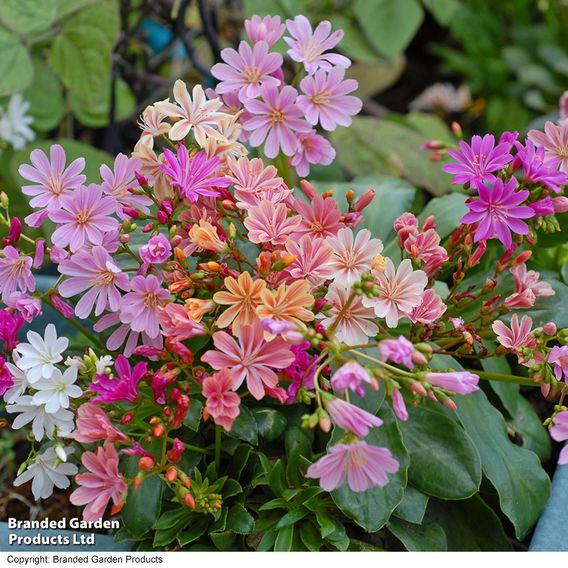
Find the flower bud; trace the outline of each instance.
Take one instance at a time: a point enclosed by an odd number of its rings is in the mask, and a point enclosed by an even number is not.
[[[546,322],[548,323],[544,324],[543,329],[544,333],[549,336],[552,336],[556,334],[557,328],[556,324],[553,322]]]
[[[184,497],[183,500],[186,505],[191,509],[195,509],[195,500],[191,493],[188,492]]]
[[[419,382],[418,381],[414,381],[411,385],[410,387],[410,391],[414,394],[416,395],[427,396],[427,392],[423,385]]]
[[[367,189],[362,195],[358,197],[355,201],[354,207],[355,211],[361,212],[365,208],[371,203],[374,198],[376,194],[375,190],[371,188]]]
[[[161,438],[165,433],[165,429],[163,425],[159,424],[153,428],[152,435],[156,438]]]
[[[308,199],[310,201],[312,201],[318,194],[317,190],[314,187],[310,182],[304,179],[300,180],[300,188],[301,190]]]
[[[147,472],[151,470],[155,466],[155,462],[153,458],[145,456],[140,458],[138,464],[139,470],[143,472]]]
[[[139,172],[135,172],[135,174],[134,174],[140,186],[143,186],[148,185],[148,181],[147,178],[140,173]]]
[[[173,482],[177,479],[177,472],[176,468],[172,467],[170,467],[166,472],[165,476],[168,482],[172,483]]]

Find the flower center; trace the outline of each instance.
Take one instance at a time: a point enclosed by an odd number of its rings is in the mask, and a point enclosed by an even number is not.
[[[9,270],[9,275],[10,279],[18,280],[22,276],[24,275],[27,269],[27,264],[25,258],[20,258],[13,262]]]
[[[272,109],[271,113],[270,114],[270,122],[273,124],[278,124],[284,122],[285,118],[285,114],[281,111],[278,109]]]
[[[319,57],[322,53],[322,49],[320,43],[312,39],[305,43],[302,47],[302,54],[306,61],[306,62],[311,63]]]
[[[255,66],[251,66],[253,67],[248,67],[244,70],[244,74],[246,79],[248,83],[253,84],[258,83],[263,74],[261,70]]]
[[[153,292],[149,292],[145,294],[143,303],[146,308],[150,308],[155,309],[159,302],[159,299],[157,295]]]
[[[100,271],[93,281],[93,285],[97,287],[104,286],[109,286],[114,283],[115,275],[111,270],[106,270],[104,271]]]
[[[83,210],[79,211],[78,211],[75,217],[77,224],[82,225],[83,225],[89,222],[90,218],[90,211]]]
[[[318,105],[329,105],[332,94],[331,91],[322,91],[313,95],[311,99],[313,104]]]
[[[63,192],[64,188],[61,180],[61,176],[60,172],[54,172],[48,179],[49,188],[54,195],[59,195]]]

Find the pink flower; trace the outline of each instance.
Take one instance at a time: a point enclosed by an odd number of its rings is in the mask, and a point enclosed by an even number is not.
[[[298,133],[298,146],[295,153],[291,158],[290,165],[294,167],[299,176],[308,176],[310,169],[310,164],[330,165],[335,158],[336,152],[327,139],[316,133],[315,129],[307,132]]]
[[[278,53],[269,53],[269,45],[264,41],[257,42],[251,47],[246,41],[240,41],[238,52],[231,48],[226,48],[221,51],[221,57],[225,63],[216,63],[211,70],[212,75],[221,81],[215,88],[217,93],[222,94],[238,90],[238,95],[241,102],[258,97],[261,93],[260,89],[261,85],[270,85],[277,88],[280,84],[280,80],[272,75],[282,66],[283,60],[282,55]]]
[[[343,365],[335,372],[331,378],[331,386],[335,392],[344,393],[349,389],[356,393],[359,397],[365,397],[365,391],[363,387],[363,383],[373,384],[373,380],[365,368],[355,361],[349,361]]]
[[[518,141],[516,144],[518,150],[513,165],[515,166],[522,165],[524,179],[537,183],[544,184],[556,193],[562,192],[560,186],[568,183],[568,175],[562,171],[558,171],[559,160],[552,158],[546,158],[544,145],[536,148],[534,143],[529,139],[526,143],[524,147]]]
[[[17,337],[18,333],[26,320],[18,314],[9,312],[8,310],[2,309],[0,312],[0,340],[4,343],[3,347],[4,351],[11,352],[16,346],[18,342]]]
[[[377,317],[385,318],[388,327],[396,327],[400,318],[408,316],[412,309],[420,305],[428,279],[426,274],[420,270],[413,271],[411,261],[407,259],[403,260],[396,271],[391,259],[387,257],[384,271],[376,274],[376,283],[379,287],[379,296],[371,298],[365,297],[361,300],[366,307],[373,307]]]
[[[21,257],[19,251],[10,245],[3,248],[3,257],[0,257],[0,289],[3,301],[6,302],[10,295],[19,290],[23,292],[35,290],[35,280],[31,272],[32,258],[28,256]]]
[[[424,375],[424,380],[434,386],[463,395],[471,393],[478,390],[478,386],[479,376],[467,371],[460,372],[456,371],[451,372],[429,372]]]
[[[409,369],[413,369],[414,367],[412,356],[414,352],[414,347],[412,342],[408,341],[404,336],[400,335],[397,339],[389,339],[379,342],[378,347],[381,357],[383,361],[391,361],[397,364],[403,364]]]
[[[333,282],[329,287],[326,299],[331,305],[328,317],[323,314],[318,314],[318,318],[321,318],[321,324],[327,329],[339,319],[335,332],[335,338],[339,341],[348,345],[352,345],[363,344],[367,342],[369,337],[374,337],[380,330],[374,322],[375,316],[373,307],[366,307],[362,301],[362,297],[357,295],[352,301],[348,309],[343,310],[351,294],[350,290]]]
[[[90,386],[91,391],[99,393],[91,402],[111,403],[121,401],[134,402],[138,395],[138,390],[137,385],[147,371],[147,362],[138,362],[132,369],[130,364],[125,356],[121,354],[117,357],[114,366],[119,377],[110,377],[105,374],[97,374],[96,379]]]
[[[539,280],[540,274],[534,270],[527,271],[526,264],[522,263],[511,267],[510,271],[513,276],[515,283],[515,292],[505,299],[504,305],[510,309],[518,307],[527,308],[533,306],[537,297],[543,297],[555,295],[553,288],[548,283]]]
[[[40,299],[33,297],[21,292],[14,292],[5,300],[6,306],[7,306],[16,310],[25,320],[28,323],[32,322],[34,318],[40,316],[42,313],[42,303]]]
[[[431,289],[426,289],[422,297],[421,303],[414,307],[407,317],[414,323],[421,323],[429,326],[439,320],[447,308],[442,300],[435,291]]]
[[[281,149],[286,156],[292,156],[296,151],[298,144],[296,133],[309,131],[311,128],[303,118],[301,110],[296,106],[297,90],[290,86],[284,86],[280,91],[272,85],[264,85],[259,88],[262,100],[250,99],[245,102],[245,107],[253,116],[243,123],[244,128],[251,131],[249,142],[254,147],[258,147],[265,141],[264,152],[268,158],[275,158]]]
[[[292,38],[284,37],[284,41],[291,47],[287,53],[296,62],[303,63],[307,73],[311,75],[318,69],[329,70],[334,66],[348,68],[351,63],[349,59],[341,55],[333,53],[324,54],[324,52],[336,46],[341,40],[344,34],[342,30],[338,30],[330,34],[331,30],[331,25],[329,21],[321,21],[313,32],[309,21],[304,15],[297,15],[293,20],[286,20],[287,29]]]
[[[335,274],[334,278],[334,282],[339,285],[349,288],[356,282],[360,280],[362,274],[371,270],[372,259],[382,252],[383,248],[383,242],[379,239],[372,239],[370,230],[363,229],[354,235],[353,230],[349,228],[344,228],[339,230],[336,237],[327,237],[326,242],[334,250],[334,258],[330,264]]]
[[[406,421],[409,417],[408,412],[405,404],[404,399],[399,389],[394,389],[391,395],[393,408],[396,416],[401,420]]]
[[[568,380],[568,348],[567,344],[562,346],[554,346],[550,352],[548,359],[549,363],[554,365],[554,373],[557,380],[560,381],[563,377],[566,383]]]
[[[172,256],[172,248],[169,240],[161,233],[150,238],[148,242],[139,248],[138,253],[143,261],[148,264],[160,264],[166,262]]]
[[[286,269],[292,278],[297,279],[307,279],[313,286],[317,286],[333,276],[333,269],[330,265],[333,255],[333,250],[327,244],[324,239],[316,238],[304,233],[298,241],[290,239],[285,242],[286,251],[296,258]]]
[[[552,426],[550,428],[550,435],[555,441],[562,442],[568,440],[568,411],[560,411],[553,418]],[[559,456],[558,463],[561,465],[568,464],[568,444],[561,451]]]
[[[321,237],[335,236],[344,225],[341,221],[341,213],[338,208],[336,200],[332,198],[324,198],[320,195],[316,195],[309,203],[301,199],[295,199],[293,207],[302,219],[300,227],[295,232],[299,234],[310,234],[314,236]]]
[[[160,333],[159,314],[160,308],[165,305],[170,296],[169,290],[161,287],[161,281],[154,275],[145,276],[136,276],[132,279],[129,292],[122,298],[120,315],[122,322],[128,324],[135,331],[141,332],[143,331],[151,338],[157,337]]]
[[[112,196],[103,197],[102,187],[92,184],[88,187],[83,186],[60,198],[61,209],[50,213],[50,219],[58,225],[52,236],[52,242],[59,247],[70,247],[71,252],[76,252],[87,242],[97,246],[102,244],[104,234],[116,230],[119,222],[111,216],[116,210],[117,202]]]
[[[382,448],[370,445],[363,441],[358,441],[351,444],[337,444],[331,447],[328,453],[310,466],[307,471],[306,476],[310,478],[319,478],[320,486],[327,491],[332,491],[339,488],[347,481],[350,489],[356,492],[364,491],[375,486],[384,487],[389,481],[387,473],[396,473],[399,469],[400,465],[387,448]]]
[[[18,170],[21,176],[37,185],[28,185],[22,186],[22,191],[25,195],[34,196],[30,203],[31,207],[46,208],[50,211],[56,211],[61,207],[60,198],[70,194],[71,190],[82,186],[86,179],[85,175],[81,174],[85,166],[85,159],[81,157],[75,160],[65,169],[66,158],[64,149],[60,145],[56,144],[50,147],[50,162],[42,150],[37,149],[32,151],[30,155],[33,166],[26,164],[21,165]]]
[[[249,19],[245,20],[244,25],[248,36],[253,44],[255,44],[260,41],[265,41],[271,48],[281,37],[285,30],[285,25],[281,23],[281,19],[280,16],[266,16],[261,19],[259,15],[254,15]]]
[[[325,407],[329,414],[333,423],[338,427],[349,431],[362,438],[368,435],[370,428],[379,426],[383,424],[382,420],[357,406],[338,398],[334,397],[325,403]]]
[[[445,248],[440,245],[440,237],[435,229],[429,229],[425,231],[409,234],[404,243],[404,247],[409,253],[414,260],[420,261],[423,269],[428,275],[432,274],[443,264],[448,260],[448,254]]]
[[[88,402],[81,405],[78,409],[78,414],[76,426],[76,430],[69,436],[80,443],[93,443],[101,440],[120,443],[127,443],[130,439],[112,424],[104,411],[98,405]]]
[[[214,345],[219,351],[209,350],[200,359],[218,370],[226,368],[232,371],[234,378],[233,389],[236,390],[246,378],[247,387],[252,396],[259,401],[265,394],[265,387],[276,387],[279,379],[273,369],[284,369],[294,360],[294,355],[290,350],[290,346],[280,338],[276,338],[268,343],[263,338],[264,333],[260,325],[241,326],[239,330],[239,343],[225,332],[217,332],[213,334]]]
[[[119,289],[127,291],[129,287],[128,276],[116,265],[108,252],[102,246],[95,246],[90,253],[85,251],[80,251],[60,263],[58,269],[61,274],[68,276],[59,286],[59,293],[64,297],[72,297],[82,293],[82,295],[75,308],[76,316],[82,319],[88,318],[94,307],[97,316],[103,313],[107,308],[114,312],[120,308],[121,296]]]
[[[0,355],[0,396],[3,396],[10,388],[14,386],[14,381],[12,376],[7,366],[6,365],[6,361],[4,357]]]
[[[496,333],[498,342],[505,347],[517,352],[522,348],[527,348],[531,349],[536,346],[536,342],[532,334],[532,319],[528,316],[523,316],[520,323],[517,314],[512,314],[510,329],[506,324],[499,320],[495,321],[492,325],[492,329]]]
[[[545,150],[545,159],[554,159],[560,161],[560,170],[568,174],[568,122],[562,122],[559,126],[550,121],[546,121],[544,129],[544,132],[534,129],[529,131],[527,137],[538,147],[542,146]]]
[[[202,384],[202,394],[206,398],[205,411],[213,417],[215,423],[222,426],[227,432],[231,430],[234,421],[240,413],[240,396],[233,391],[234,377],[228,369],[221,369],[221,370],[205,379]]]
[[[333,67],[328,73],[320,69],[313,75],[305,77],[300,83],[300,89],[304,94],[298,97],[297,104],[304,113],[307,121],[312,125],[316,125],[319,121],[323,129],[330,131],[335,130],[337,126],[349,126],[352,122],[351,116],[356,115],[362,109],[362,101],[356,97],[347,95],[358,88],[358,82],[353,79],[344,80],[345,70],[340,67]]]
[[[161,164],[162,169],[171,179],[171,185],[178,188],[180,195],[193,203],[197,202],[200,196],[207,196],[216,197],[220,193],[212,188],[222,188],[230,186],[230,180],[226,176],[213,176],[220,163],[220,159],[216,157],[209,159],[204,151],[200,151],[190,159],[187,148],[181,143],[177,151],[177,158],[168,148],[164,149],[164,154],[167,164]]]
[[[195,322],[189,315],[186,309],[182,305],[174,303],[169,303],[159,310],[158,315],[163,335],[167,337],[171,337],[178,342],[183,341],[192,337],[205,334],[205,328],[203,324]]]
[[[281,203],[275,204],[268,200],[264,200],[257,206],[251,207],[248,211],[248,216],[243,222],[248,231],[248,239],[254,243],[270,243],[274,245],[283,245],[289,238],[291,233],[293,233],[299,224],[300,220],[298,216],[287,217],[288,210],[285,204]]]
[[[95,521],[101,519],[111,498],[115,506],[121,506],[123,502],[122,495],[127,489],[127,484],[118,469],[119,459],[113,444],[106,442],[102,447],[98,447],[96,452],[87,452],[83,453],[81,460],[88,472],[77,475],[75,479],[80,487],[73,492],[70,497],[71,503],[77,506],[87,505],[83,512],[83,518],[87,521]]]
[[[304,343],[305,340],[303,335],[298,330],[298,326],[290,321],[280,320],[276,320],[269,318],[264,318],[259,320],[262,329],[272,335],[276,336],[280,336],[286,341],[294,345]]]

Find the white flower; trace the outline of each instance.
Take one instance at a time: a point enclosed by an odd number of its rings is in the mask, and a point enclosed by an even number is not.
[[[67,477],[77,474],[78,470],[77,465],[62,462],[52,446],[45,451],[37,456],[33,462],[28,467],[26,471],[16,478],[14,482],[14,486],[19,486],[33,479],[32,486],[32,492],[36,500],[48,498],[52,495],[54,486],[60,489],[67,489],[70,485],[70,481]],[[71,446],[63,449],[67,458],[74,450]]]
[[[24,372],[15,365],[11,363],[7,362],[6,365],[13,379],[13,386],[11,387],[5,392],[3,397],[5,402],[9,404],[15,402],[25,391],[28,386],[28,382]],[[16,361],[17,353],[13,352],[14,361]]]
[[[68,356],[64,362],[64,365],[77,369],[79,371],[85,371],[86,369],[86,365],[83,358],[78,356]]]
[[[77,378],[77,368],[70,367],[62,374],[60,370],[56,368],[50,379],[41,379],[32,386],[39,391],[32,396],[33,403],[39,405],[45,405],[46,412],[51,413],[55,413],[61,408],[68,408],[70,403],[70,398],[77,398],[81,396],[82,392],[79,386],[75,385]]]
[[[50,378],[56,369],[55,364],[63,360],[62,353],[68,348],[69,341],[66,337],[58,338],[56,329],[53,324],[48,324],[45,330],[43,339],[38,333],[30,330],[27,334],[28,343],[20,343],[15,349],[21,357],[16,363],[19,368],[26,372],[26,377],[29,383],[32,385],[42,378]]]
[[[11,97],[6,110],[0,107],[0,138],[8,142],[16,150],[20,150],[24,148],[26,143],[35,139],[35,132],[28,126],[33,122],[33,118],[26,114],[30,106],[29,102],[24,100],[20,93],[16,93]]]
[[[45,405],[35,405],[31,395],[24,395],[19,398],[12,404],[6,406],[7,413],[21,413],[15,419],[11,427],[16,430],[32,422],[32,432],[36,440],[39,441],[43,439],[44,435],[51,439],[53,439],[55,433],[61,436],[71,433],[74,427],[73,414],[70,410],[60,409],[55,413],[48,413],[45,408]]]
[[[107,368],[112,366],[113,362],[113,358],[109,355],[106,355],[96,359],[95,364],[96,374],[104,374]]]

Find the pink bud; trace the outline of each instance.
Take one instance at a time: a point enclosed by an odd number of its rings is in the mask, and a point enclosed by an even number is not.
[[[135,172],[135,176],[140,186],[148,185],[148,182],[147,178],[138,172]]]
[[[312,184],[308,181],[304,179],[303,179],[301,180],[300,181],[300,187],[305,196],[311,201],[312,200],[318,195],[318,193]]]
[[[131,238],[132,237],[128,234],[122,234],[119,239],[122,244],[127,244],[130,242]]]
[[[514,259],[513,263],[514,265],[523,264],[528,261],[531,257],[532,255],[532,251],[530,250],[526,250],[522,252]]]
[[[548,322],[543,326],[543,330],[545,334],[549,336],[553,336],[556,332],[557,331],[557,327],[555,323],[553,322]]]
[[[411,384],[410,389],[412,393],[416,395],[427,396],[428,393],[422,384],[416,381]]]
[[[173,204],[171,200],[165,199],[167,200],[163,200],[160,204],[161,209],[166,212],[169,217],[173,212],[173,208],[174,210]]]
[[[33,262],[33,268],[37,269],[41,267],[43,263],[45,254],[45,241],[42,239],[38,239],[36,242],[35,252]]]
[[[11,221],[8,235],[8,239],[10,243],[15,244],[20,239],[22,228],[22,223],[18,217],[12,217]]]
[[[429,215],[425,220],[422,227],[422,231],[424,232],[428,230],[429,229],[436,229],[435,217],[433,215]]]
[[[54,308],[61,313],[64,317],[68,319],[72,317],[74,313],[74,308],[70,305],[63,301],[59,295],[54,293],[49,297],[52,303]]]
[[[417,364],[420,365],[427,365],[428,361],[424,355],[424,354],[418,351],[413,351],[412,356],[412,361]]]
[[[360,196],[355,200],[354,210],[360,212],[371,203],[374,198],[376,194],[374,189],[371,188],[367,190]]]
[[[555,213],[563,213],[568,212],[568,197],[564,196],[561,196],[557,197],[553,197],[552,200]]]
[[[163,224],[166,224],[168,220],[168,216],[166,212],[161,210],[159,211],[158,211],[156,215],[159,222]]]
[[[140,215],[139,216],[139,212],[135,209],[131,207],[123,207],[123,213],[129,217],[133,219],[138,219]]]
[[[393,409],[396,415],[400,420],[405,421],[407,420],[409,416],[406,407],[404,400],[399,390],[395,389],[390,397],[392,397]]]
[[[549,394],[551,389],[551,385],[548,383],[542,383],[540,387],[541,388],[541,392],[544,397],[547,397]]]
[[[147,345],[142,345],[135,348],[133,352],[134,355],[139,356],[150,358],[159,358],[162,353],[162,349],[155,347]]]
[[[446,407],[453,411],[455,411],[457,410],[457,406],[453,400],[451,399],[446,399],[443,404]]]
[[[143,227],[142,230],[143,233],[148,233],[152,231],[153,227],[154,226],[150,223],[149,223]]]

